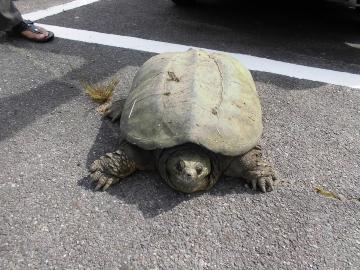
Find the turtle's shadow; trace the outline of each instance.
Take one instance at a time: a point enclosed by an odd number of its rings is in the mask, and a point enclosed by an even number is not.
[[[193,194],[184,194],[171,189],[161,178],[156,171],[140,171],[128,177],[119,183],[109,188],[106,192],[111,195],[116,197],[127,204],[132,204],[136,205],[145,218],[150,218],[171,210],[184,201],[190,200],[197,197],[206,194],[213,196],[223,196],[227,194],[240,193],[257,194],[257,192],[247,189],[242,182],[237,179],[228,178],[224,179],[220,179],[218,183],[210,190],[206,192],[201,192]],[[104,118],[96,138],[87,156],[86,164],[88,169],[92,162],[97,159],[102,155],[108,152],[112,152],[116,150],[119,144],[118,138],[119,130],[119,126]],[[93,191],[94,187],[90,181],[89,177],[84,177],[78,181],[78,184],[84,188]]]

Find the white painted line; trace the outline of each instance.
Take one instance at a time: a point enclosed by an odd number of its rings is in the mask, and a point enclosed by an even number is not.
[[[351,47],[358,49],[360,49],[360,43],[351,43],[345,42],[345,44]]]
[[[360,74],[355,74],[324,69],[294,64],[242,54],[230,53],[242,62],[245,66],[251,70],[261,71],[265,72],[314,81],[360,89]],[[41,25],[41,26],[54,32],[57,37],[65,39],[110,46],[148,52],[157,53],[183,51],[196,47],[182,45],[144,39],[132,37],[81,30],[49,25]],[[209,51],[216,51],[214,50],[205,49]]]
[[[251,70],[261,71],[303,79],[327,83],[359,89],[360,89],[360,75],[349,73],[323,69],[294,64],[241,54],[231,53]],[[184,51],[190,48],[197,48],[195,47],[143,39],[139,38],[109,34],[95,32],[47,25],[42,26],[56,33],[56,37],[72,40],[130,49],[155,53],[159,53],[175,51]],[[71,2],[35,12],[24,14],[23,17],[32,20],[37,20],[99,1],[101,0],[76,0]],[[358,45],[348,44],[358,49]],[[215,50],[205,49],[211,51],[217,51]]]
[[[42,19],[46,17],[58,14],[62,12],[80,7],[86,5],[96,2],[101,1],[99,0],[76,0],[71,2],[64,4],[48,8],[48,9],[41,10],[25,14],[23,14],[23,18],[34,21],[37,20]]]

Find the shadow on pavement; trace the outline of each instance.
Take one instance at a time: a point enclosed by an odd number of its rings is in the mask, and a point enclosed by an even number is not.
[[[325,83],[306,80],[301,80],[297,78],[290,77],[276,74],[276,75],[270,73],[264,72],[251,71],[252,75],[255,81],[256,82],[260,82],[264,83],[268,85],[274,85],[282,89],[285,89],[289,91],[296,90],[301,91],[305,91],[311,89],[316,89],[322,86],[328,85]]]
[[[23,93],[2,98],[0,98],[0,141],[12,136],[16,134],[20,130],[33,122],[39,117],[52,111],[57,107],[75,97],[79,95],[79,89],[68,83],[56,80],[55,80]]]
[[[195,198],[204,194],[209,194],[213,196],[222,196],[233,193],[246,193],[255,194],[259,193],[246,188],[241,180],[232,178],[221,179],[210,191],[193,194],[183,194],[172,189],[164,182],[156,171],[140,171],[128,177],[105,191],[128,204],[136,205],[145,218],[150,218],[171,210],[183,202]],[[108,152],[112,152],[116,150],[119,144],[117,135],[119,131],[118,126],[105,118],[102,123],[95,141],[88,154],[86,163],[88,168],[95,159]],[[90,181],[89,177],[79,179],[78,184],[84,188],[93,191],[94,187]]]
[[[2,122],[1,129],[1,139],[7,138],[14,135],[20,130],[33,122],[38,118],[50,112],[60,105],[69,101],[82,93],[73,85],[81,79],[100,81],[115,73],[122,68],[128,66],[139,66],[152,55],[142,52],[126,53],[130,51],[61,40],[55,40],[50,45],[41,47],[42,50],[66,56],[79,56],[85,59],[85,64],[79,68],[73,70],[64,76],[22,94],[6,97],[0,100],[0,107],[4,112],[0,118]],[[201,193],[192,195],[182,194],[171,189],[164,183],[156,172],[138,172],[106,191],[110,194],[129,204],[137,205],[145,217],[153,217],[170,210],[185,201],[202,195]],[[107,152],[115,151],[118,145],[118,138],[119,128],[108,120],[103,120],[97,136],[87,156],[87,168],[96,159]],[[247,191],[241,182],[232,179],[226,180],[222,179],[212,190],[206,193],[216,196],[222,196],[229,193],[242,193],[247,192],[252,193],[252,191]],[[23,48],[30,49],[34,47],[38,49],[36,45],[22,41],[13,40],[11,45]],[[85,189],[93,189],[86,176],[77,183]]]
[[[130,57],[126,52],[129,50],[115,49],[101,46],[57,39],[47,44],[37,44],[15,38],[9,38],[5,43],[9,42],[12,46],[31,51],[32,49],[63,56],[69,58],[72,56],[83,58],[85,63],[79,68],[75,68],[62,76],[30,90],[21,93],[0,98],[0,141],[13,136],[19,131],[29,125],[41,116],[51,112],[57,107],[69,101],[82,94],[78,86],[79,82],[83,80],[95,83],[104,80],[115,73],[122,68],[130,65],[139,66],[148,59],[150,54],[141,52],[132,53]],[[56,65],[53,59],[38,59],[47,65]],[[31,76],[29,76],[28,80],[32,80]],[[71,66],[71,60],[68,65]]]

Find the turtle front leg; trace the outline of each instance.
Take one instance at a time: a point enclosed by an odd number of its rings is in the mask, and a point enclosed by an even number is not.
[[[120,179],[124,178],[136,171],[136,165],[135,161],[131,160],[128,156],[124,150],[118,150],[112,153],[108,153],[93,162],[90,168],[90,177],[92,181],[96,183],[95,191],[101,189],[106,190],[110,186],[120,181]]]
[[[275,171],[267,161],[263,159],[261,150],[261,146],[257,146],[245,154],[234,159],[230,165],[225,173],[225,175],[244,178],[251,186],[253,190],[259,189],[263,192],[267,192],[272,191],[279,181],[277,179]]]

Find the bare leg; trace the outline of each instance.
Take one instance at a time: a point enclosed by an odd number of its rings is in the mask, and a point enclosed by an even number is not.
[[[261,147],[257,146],[245,154],[234,159],[225,173],[225,175],[237,177],[241,177],[248,181],[251,186],[253,190],[259,189],[263,192],[273,191],[275,185],[278,183],[275,172],[269,163],[264,160],[262,156]]]
[[[95,191],[101,189],[106,190],[109,186],[116,183],[120,181],[120,179],[124,178],[136,171],[136,166],[135,161],[129,159],[124,150],[118,150],[112,153],[108,153],[99,159],[94,161],[90,168],[90,177],[92,181],[96,183]]]

